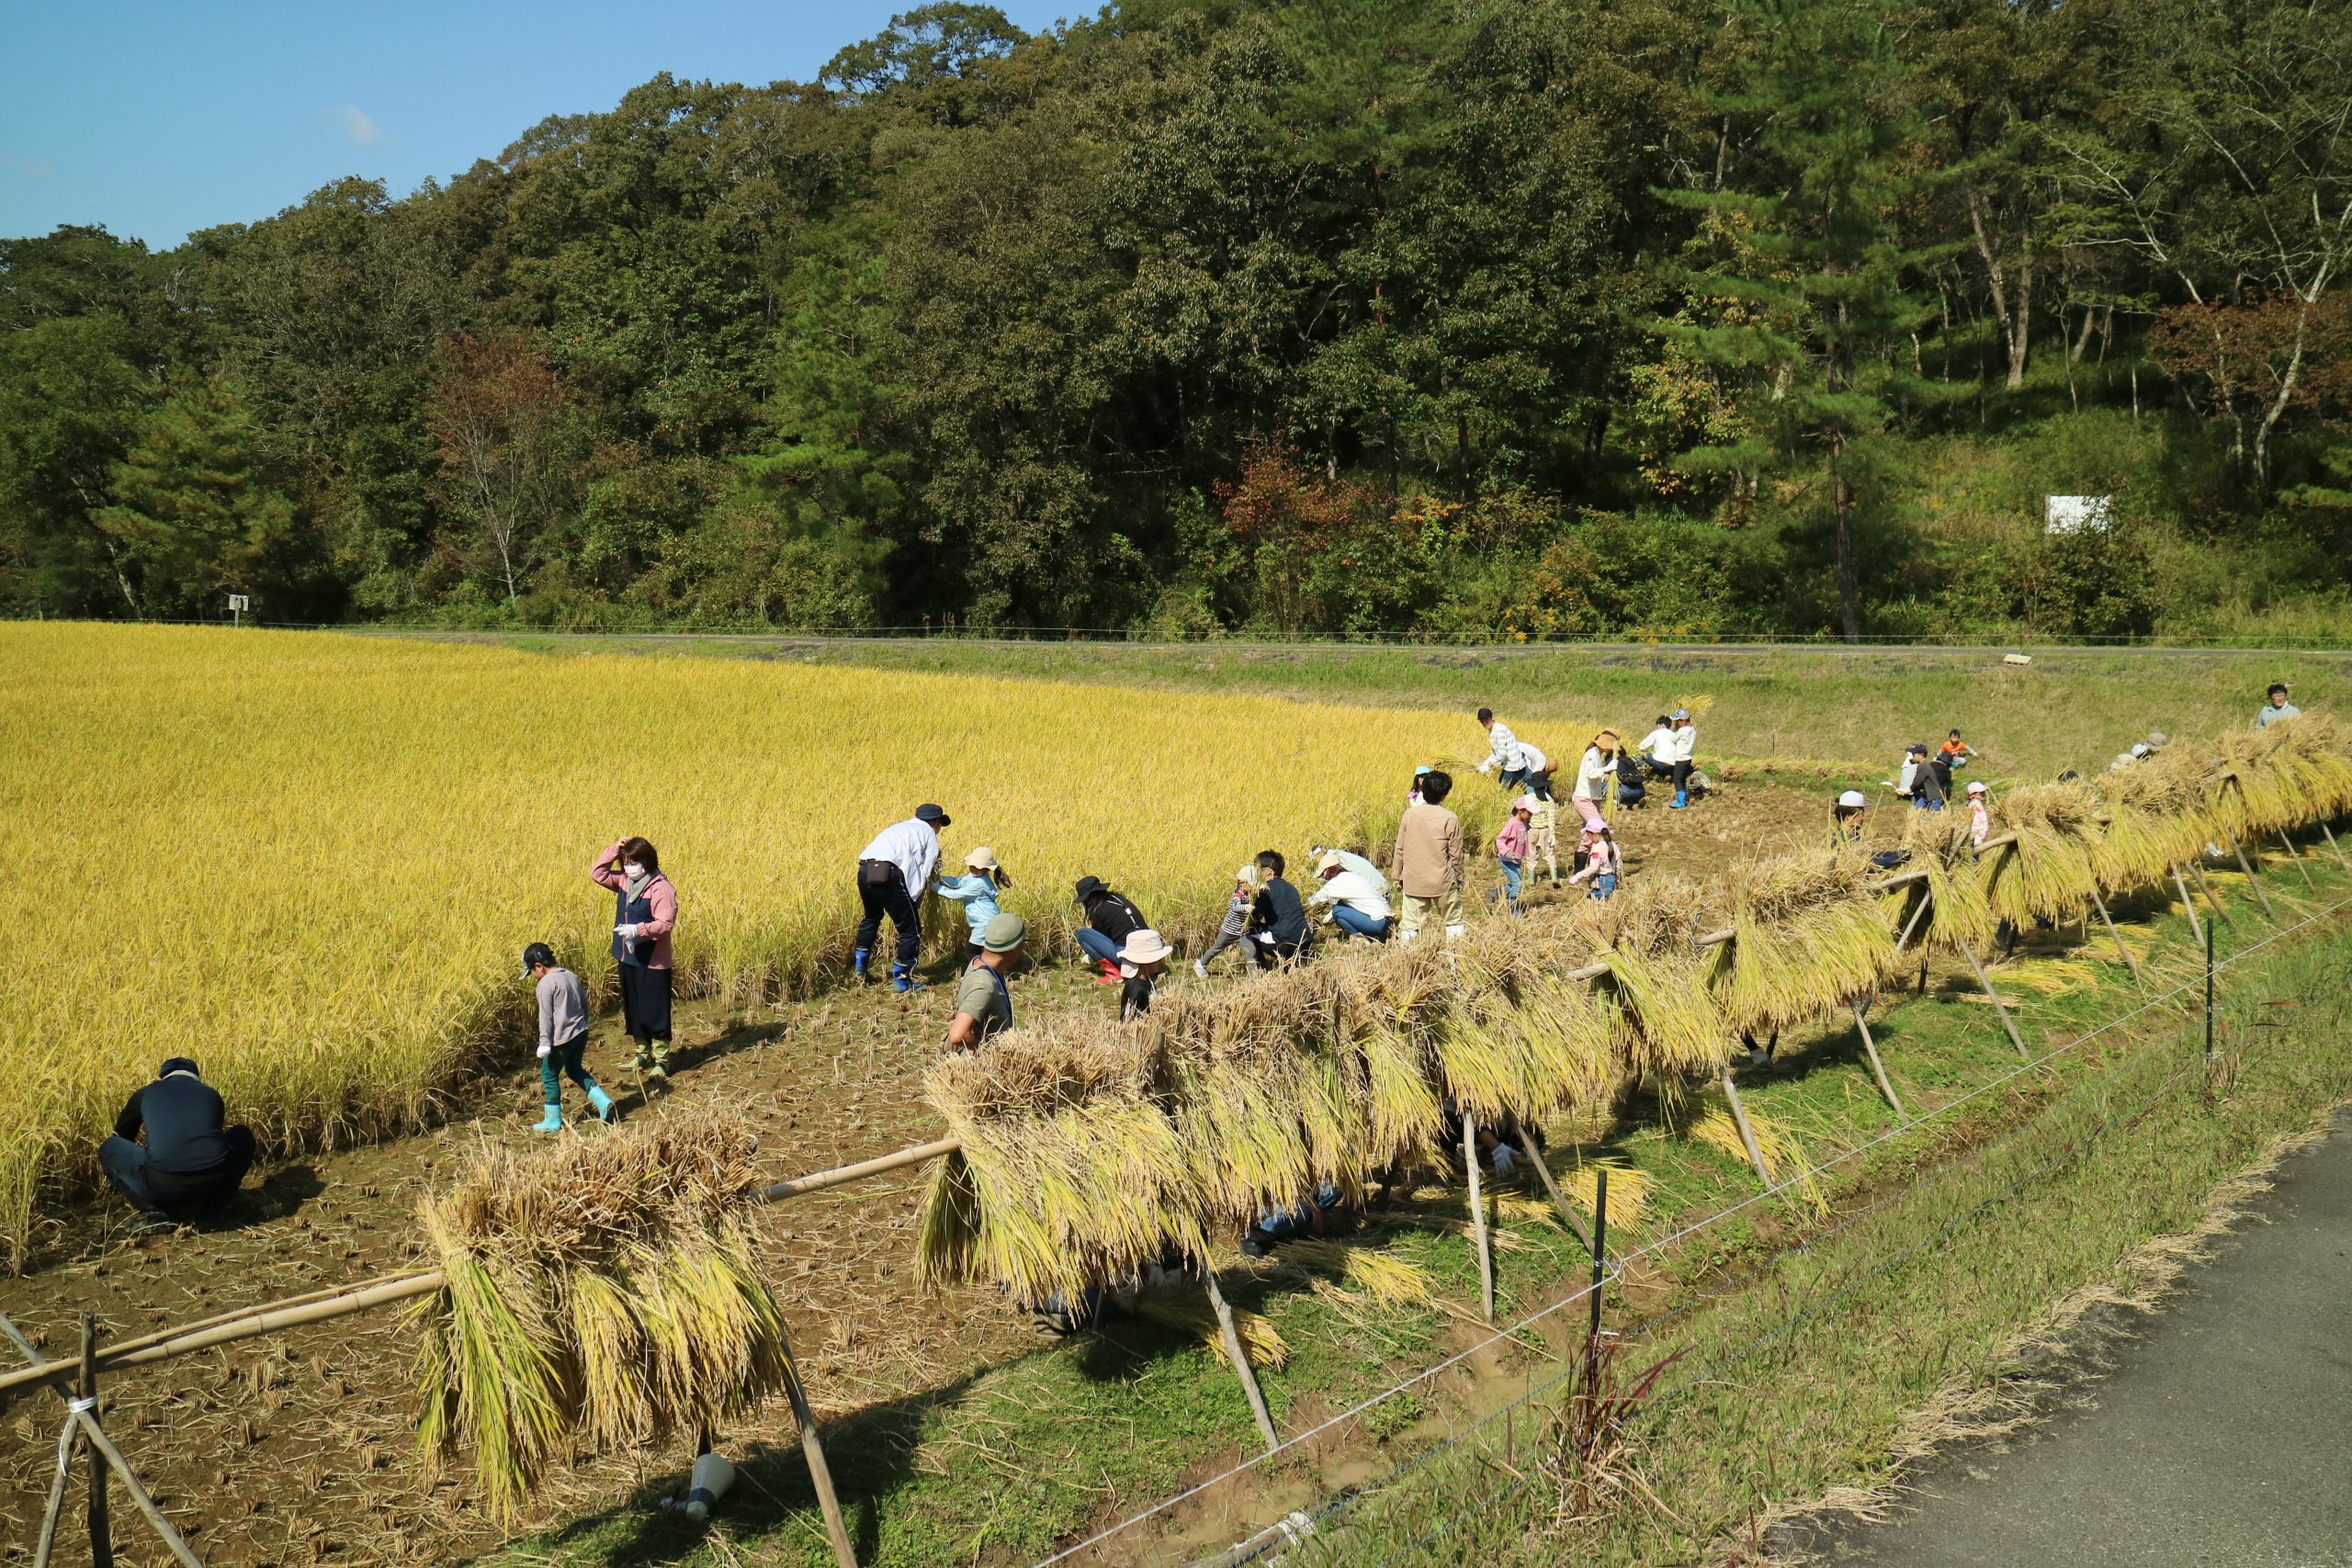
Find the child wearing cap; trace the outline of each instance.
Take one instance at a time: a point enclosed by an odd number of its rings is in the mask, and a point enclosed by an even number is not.
[[[1584,864],[1570,879],[1571,887],[1590,879],[1592,898],[1606,902],[1612,895],[1619,879],[1622,864],[1622,857],[1611,829],[1605,822],[1597,827],[1585,829],[1580,848]]]
[[[1130,933],[1120,950],[1119,962],[1123,983],[1120,1009],[1121,1022],[1130,1021],[1149,1010],[1157,977],[1162,973],[1174,950],[1155,931],[1146,927]]]
[[[1859,789],[1849,789],[1839,794],[1833,806],[1831,845],[1834,851],[1860,843],[1867,807],[1867,797]]]
[[[1970,838],[1973,850],[1981,851],[1990,832],[1989,791],[1984,781],[1973,781],[1967,787],[1966,795],[1970,817]]]
[[[1256,896],[1256,871],[1254,865],[1243,865],[1235,874],[1235,888],[1230,896],[1227,909],[1210,947],[1195,959],[1193,969],[1198,977],[1207,979],[1209,963],[1226,950],[1239,945],[1245,938]]]
[[[1523,795],[1514,801],[1510,816],[1498,834],[1493,845],[1505,885],[1500,892],[1512,914],[1524,913],[1521,901],[1523,863],[1530,845],[1530,829],[1534,803],[1532,797]],[[1490,891],[1489,901],[1494,901],[1496,895]]]
[[[585,1068],[583,1060],[590,1027],[590,1014],[582,984],[575,973],[556,964],[552,950],[547,942],[532,942],[523,951],[523,978],[535,982],[538,1023],[537,1055],[542,1076],[544,1116],[533,1130],[543,1133],[561,1132],[565,1124],[560,1111],[560,1085],[566,1075],[584,1090],[595,1116],[608,1123],[614,1117],[614,1101]]]
[[[955,1012],[951,1018],[946,1037],[947,1049],[959,1053],[975,1050],[997,1034],[1014,1026],[1014,1014],[1007,983],[1007,974],[1021,959],[1025,940],[1025,923],[1018,914],[1001,912],[990,919],[981,932],[982,955],[967,968],[957,986]]]
[[[940,879],[935,889],[940,897],[963,904],[967,925],[967,964],[978,961],[983,952],[982,932],[989,921],[1001,911],[997,892],[1013,886],[988,846],[976,847],[966,858],[967,874]]]

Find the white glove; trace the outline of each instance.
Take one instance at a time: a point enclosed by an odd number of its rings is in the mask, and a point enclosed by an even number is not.
[[[1493,763],[1490,758],[1488,761],[1480,763],[1476,771],[1482,775],[1491,772]]]
[[[1508,1145],[1498,1144],[1493,1153],[1492,1167],[1497,1175],[1509,1175],[1515,1168],[1515,1158],[1512,1151]]]
[[[537,1047],[537,1056],[541,1059],[547,1059],[551,1054],[551,1047],[548,1044],[543,1043]]]
[[[637,933],[638,928],[635,924],[625,923],[616,925],[614,929],[615,934],[626,940],[634,939]]]
[[[1263,945],[1272,946],[1276,945],[1276,940],[1272,932],[1260,932],[1255,935],[1255,940]]]

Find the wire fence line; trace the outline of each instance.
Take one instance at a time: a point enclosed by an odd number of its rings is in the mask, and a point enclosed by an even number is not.
[[[2206,985],[2201,966],[2197,974],[1932,1109],[1904,1119],[1871,1137],[1631,1250],[1604,1256],[1601,1289],[1622,1279],[1630,1264],[1658,1258],[1690,1239],[1837,1169],[1871,1151],[1984,1099]],[[1238,1479],[1270,1468],[1310,1442],[1581,1303],[1588,1303],[1595,1287],[1589,1281],[1483,1338],[1279,1443],[1038,1561],[1035,1568],[1069,1562]],[[1573,1357],[1558,1368],[1526,1369],[1519,1394],[1372,1482],[1337,1493],[1306,1516],[1307,1525],[1218,1562],[1231,1568],[1290,1549],[1297,1536],[1314,1537],[1336,1518],[1469,1446],[1577,1375],[1579,1363]],[[1911,1202],[2035,1133],[2038,1123],[2028,1122],[1909,1184],[1772,1254],[1701,1296],[1616,1331],[1622,1339],[1646,1336],[1883,1212]],[[1927,1236],[1887,1258],[1795,1320],[1656,1398],[1677,1395],[1799,1327],[1812,1317],[1948,1239],[1979,1215],[2080,1154],[2113,1122],[2111,1116],[2039,1166],[1985,1197]],[[2214,959],[2218,976],[2352,906],[2347,896]],[[1529,1484],[1532,1475],[1511,1469],[1513,1478],[1382,1561],[1398,1561]],[[2151,1107],[2201,1067],[2201,1063],[2167,1075],[2146,1102]],[[2144,1065],[2138,1055],[2119,1064],[2108,1082]]]

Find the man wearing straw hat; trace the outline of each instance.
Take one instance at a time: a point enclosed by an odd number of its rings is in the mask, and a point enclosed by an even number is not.
[[[1130,933],[1119,952],[1119,963],[1123,982],[1120,1011],[1121,1022],[1129,1021],[1149,1010],[1158,976],[1163,973],[1174,949],[1154,930],[1145,927]]]
[[[1026,925],[1017,913],[1001,912],[992,918],[982,931],[981,954],[965,973],[957,987],[955,1012],[949,1025],[945,1043],[950,1051],[966,1052],[977,1049],[993,1036],[1013,1026],[1014,1017],[1006,975],[1022,957]]]
[[[1464,846],[1461,820],[1442,804],[1451,793],[1453,779],[1441,770],[1422,779],[1422,803],[1407,809],[1400,823],[1392,863],[1392,879],[1403,897],[1403,908],[1396,928],[1400,942],[1410,942],[1433,913],[1442,921],[1449,940],[1464,931],[1461,895],[1464,871]]]
[[[1392,924],[1392,909],[1384,891],[1350,865],[1337,852],[1325,852],[1315,863],[1320,886],[1307,901],[1309,907],[1324,906],[1331,921],[1348,935],[1376,942],[1385,941]]]

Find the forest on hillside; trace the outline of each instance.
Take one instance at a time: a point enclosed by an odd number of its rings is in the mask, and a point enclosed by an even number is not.
[[[604,628],[1095,628],[1154,634],[1510,639],[1603,635],[2209,637],[2342,631],[2352,547],[2352,3],[2272,0],[1132,0],[1035,36],[980,4],[928,5],[838,53],[812,84],[649,81],[610,111],[549,118],[463,174],[403,195],[348,178],[277,214],[153,253],[90,227],[0,242],[0,613],[212,619],[241,592],[259,619]],[[2105,527],[2046,532],[2045,493],[2112,495]]]

